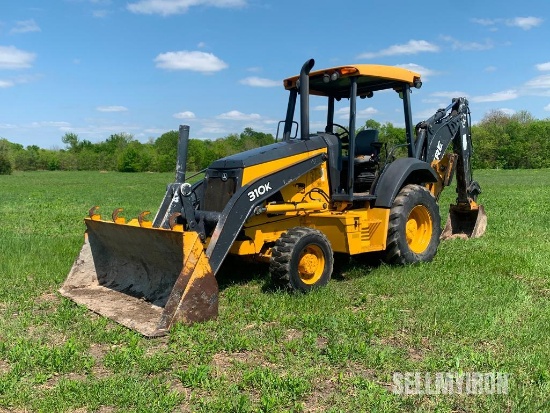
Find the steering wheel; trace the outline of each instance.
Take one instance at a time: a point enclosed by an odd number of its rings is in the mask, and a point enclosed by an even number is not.
[[[341,125],[336,123],[332,123],[328,125],[327,126],[332,129],[334,126],[338,127],[344,131],[345,132],[338,133],[332,132],[343,142],[349,142],[349,138],[350,134],[348,130],[348,129]]]

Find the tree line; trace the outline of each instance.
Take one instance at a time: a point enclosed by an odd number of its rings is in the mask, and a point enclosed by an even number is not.
[[[472,165],[474,169],[531,169],[550,168],[550,118],[542,120],[535,119],[528,111],[521,111],[511,115],[499,110],[495,110],[486,114],[480,122],[471,127],[473,151],[472,158]],[[397,128],[390,123],[382,125],[372,120],[368,120],[364,126],[379,129],[379,141],[387,142],[389,146],[406,143],[405,129]]]
[[[85,139],[81,140],[76,133],[66,133],[61,139],[66,147],[62,149],[44,149],[35,145],[25,146],[0,139],[0,173],[9,174],[13,170],[29,171],[36,170],[104,170],[126,172],[169,172],[175,170],[177,158],[177,146],[179,135],[178,131],[169,131],[146,143],[142,143],[129,134],[123,133],[110,135],[105,141],[93,143]],[[191,171],[198,171],[207,167],[211,162],[222,157],[276,142],[275,138],[270,134],[255,131],[247,127],[242,133],[230,135],[214,140],[189,139],[187,169]]]
[[[95,143],[80,139],[76,133],[66,133],[61,139],[66,147],[62,149],[44,149],[35,145],[25,146],[0,139],[0,174],[9,174],[14,170],[107,170],[125,172],[141,172],[145,171],[164,172],[174,171],[176,166],[178,131],[170,131],[146,143],[142,143],[129,134],[123,133],[110,135],[105,141]],[[550,119],[540,120],[533,117],[529,112],[523,111],[510,115],[500,111],[491,111],[477,124],[472,126],[472,139],[474,148],[472,164],[475,169],[519,169],[550,168]],[[191,171],[202,170],[215,160],[229,155],[275,142],[275,138],[271,135],[246,128],[243,132],[212,140],[190,139],[189,144],[187,169]],[[378,129],[380,141],[387,143],[389,147],[405,142],[405,131],[389,122],[381,124],[371,119],[366,122],[364,126]]]

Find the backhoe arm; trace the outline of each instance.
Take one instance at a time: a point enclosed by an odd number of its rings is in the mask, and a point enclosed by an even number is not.
[[[486,217],[483,207],[477,204],[477,198],[481,191],[479,184],[473,178],[471,164],[472,146],[470,122],[470,113],[467,99],[463,97],[452,99],[451,105],[444,109],[439,109],[432,117],[416,126],[417,137],[416,142],[416,158],[429,162],[439,177],[438,182],[429,185],[433,195],[438,199],[444,187],[451,184],[453,176],[456,171],[457,185],[457,197],[455,205],[451,205],[446,227],[442,234],[442,238],[449,238],[455,236],[476,237],[480,236],[485,232],[486,224]],[[452,142],[452,153],[446,151]]]
[[[429,119],[417,125],[417,148],[416,157],[430,163],[440,177],[439,183],[435,184],[432,192],[437,199],[444,187],[450,185],[455,171],[457,178],[457,204],[469,204],[476,201],[478,195],[481,191],[479,184],[473,180],[471,162],[472,146],[470,124],[470,113],[467,100],[462,97],[453,99],[452,103],[445,109],[440,109]],[[453,153],[446,154],[447,148],[453,143]]]

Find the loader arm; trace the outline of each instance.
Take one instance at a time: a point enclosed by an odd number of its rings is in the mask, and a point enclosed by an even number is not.
[[[289,184],[295,181],[303,175],[322,164],[327,158],[326,154],[319,154],[282,170],[262,177],[239,189],[230,200],[222,212],[214,230],[207,248],[206,254],[215,275],[246,221],[252,214],[257,206],[261,204],[268,198]],[[261,187],[270,189],[263,191],[258,191]]]
[[[169,186],[165,199],[165,208],[160,216],[166,217],[170,209],[179,208],[178,215],[186,214],[187,231],[180,224],[171,229],[150,225],[136,219],[126,222],[123,217],[104,222],[93,207],[85,221],[87,228],[86,241],[65,282],[60,290],[61,294],[146,336],[153,337],[166,334],[174,323],[181,322],[188,324],[215,318],[218,313],[218,287],[215,276],[246,221],[267,198],[326,161],[326,153],[318,153],[281,170],[267,174],[238,189],[227,204],[221,213],[197,210],[188,207],[191,201],[187,187],[182,189],[185,184],[174,183]],[[200,220],[205,216],[216,217],[217,223],[209,239],[205,239]]]

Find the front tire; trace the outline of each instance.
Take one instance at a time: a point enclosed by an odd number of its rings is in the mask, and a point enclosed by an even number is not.
[[[270,273],[273,281],[278,284],[284,284],[294,290],[306,292],[318,287],[326,285],[332,276],[334,262],[333,253],[330,243],[324,234],[315,229],[304,227],[296,227],[290,229],[279,238],[272,249],[272,255],[270,261]]]
[[[387,241],[387,248],[384,255],[384,261],[391,264],[408,264],[431,261],[437,252],[441,230],[439,208],[435,199],[425,187],[418,185],[407,185],[400,190],[391,207]]]

